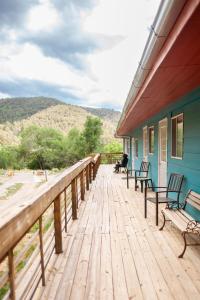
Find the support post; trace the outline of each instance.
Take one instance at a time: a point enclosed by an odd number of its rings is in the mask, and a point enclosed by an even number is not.
[[[89,166],[87,166],[86,169],[86,190],[89,190]]]
[[[56,254],[62,253],[63,252],[62,247],[62,228],[61,211],[61,199],[60,194],[59,197],[58,195],[54,201],[54,219],[55,237],[55,250]]]
[[[72,184],[71,182],[72,196],[72,219],[75,220],[77,219],[77,184],[76,179],[77,178],[73,179]]]
[[[64,191],[64,208],[65,222],[65,232],[67,232],[67,202],[66,204],[67,198],[66,200],[67,196],[66,198],[67,189],[67,187]]]
[[[10,298],[11,300],[15,300],[16,299],[15,286],[15,279],[14,262],[13,249],[10,249],[8,253],[8,261],[9,273],[10,289]]]
[[[40,247],[40,251],[41,263],[42,281],[42,285],[45,286],[45,274],[44,259],[43,244],[42,226],[42,216],[40,216],[39,221],[39,233]]]
[[[80,176],[80,180],[81,194],[81,200],[84,201],[85,192],[84,177],[84,171],[82,171]]]
[[[95,163],[92,164],[92,168],[93,172],[92,171],[93,175],[93,180],[95,180],[96,174],[96,167],[97,161],[95,165]]]
[[[90,185],[92,181],[92,167],[90,162],[89,164],[89,181]]]

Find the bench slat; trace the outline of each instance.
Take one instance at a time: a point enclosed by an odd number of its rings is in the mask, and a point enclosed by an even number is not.
[[[192,206],[199,210],[200,210],[200,194],[197,193],[191,190],[188,194],[185,201],[186,201],[186,205],[188,203]]]
[[[181,231],[185,231],[187,224],[188,220],[186,219],[187,218],[183,219],[180,212],[179,211],[175,211],[167,209],[164,209],[163,211],[166,217],[170,219]]]
[[[187,199],[187,203],[194,207],[198,210],[200,210],[200,204],[198,204],[195,202],[189,199]]]

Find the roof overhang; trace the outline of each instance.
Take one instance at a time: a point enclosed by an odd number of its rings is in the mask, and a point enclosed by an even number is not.
[[[127,135],[146,120],[154,116],[170,104],[175,102],[187,93],[200,86],[200,0],[194,0],[192,1],[186,1],[182,7],[177,10],[178,15],[173,16],[175,22],[170,24],[171,29],[167,36],[163,36],[164,40],[160,48],[154,42],[154,47],[151,49],[145,66],[151,66],[148,68],[142,68],[142,85],[134,87],[134,93],[132,86],[125,104],[121,118],[116,132],[117,136]],[[164,32],[166,23],[159,29]],[[136,73],[133,84],[136,81],[138,75]],[[182,1],[175,1],[176,4]],[[170,18],[170,11],[167,17]],[[156,18],[160,17],[157,14]],[[157,51],[155,50],[157,46]]]

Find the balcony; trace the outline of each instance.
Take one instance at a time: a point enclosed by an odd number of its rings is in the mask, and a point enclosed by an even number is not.
[[[42,188],[39,194],[24,202],[24,206],[16,207],[15,212],[2,218],[0,222],[0,257],[1,261],[0,278],[0,287],[7,290],[0,299],[60,299],[117,299],[121,300],[130,299],[200,299],[200,256],[197,247],[189,247],[183,259],[177,257],[183,245],[180,233],[176,228],[168,223],[163,232],[159,231],[154,222],[155,207],[149,204],[148,219],[143,218],[143,194],[134,191],[132,182],[128,191],[126,185],[125,174],[113,174],[113,165],[100,165],[100,156],[86,159],[67,170],[55,181]]]

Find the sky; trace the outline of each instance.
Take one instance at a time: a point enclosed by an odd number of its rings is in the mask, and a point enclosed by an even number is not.
[[[27,97],[42,96],[55,98],[71,104],[95,107],[103,107],[121,110],[126,99],[152,24],[159,5],[160,0],[0,0],[0,98],[15,97]]]

